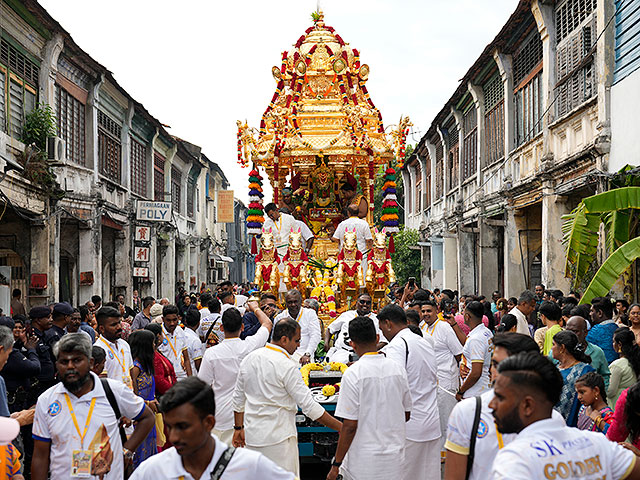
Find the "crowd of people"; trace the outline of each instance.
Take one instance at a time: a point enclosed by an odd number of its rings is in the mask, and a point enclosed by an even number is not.
[[[130,307],[122,294],[109,303],[96,296],[76,309],[66,302],[24,310],[19,291],[14,292],[10,316],[0,317],[0,464],[0,479],[133,478],[294,479],[300,476],[296,415],[300,412],[340,434],[327,479],[438,479],[457,480],[472,479],[589,478],[640,478],[640,416],[640,346],[640,305],[604,297],[593,299],[590,305],[580,304],[578,295],[540,286],[509,299],[494,291],[492,298],[419,288],[413,280],[390,290],[390,304],[373,313],[371,296],[362,292],[353,305],[326,327],[318,316],[319,303],[291,289],[281,299],[226,282],[195,294],[180,290],[174,300],[134,296]],[[331,415],[312,395],[300,372],[300,367],[314,360],[349,364],[341,379],[335,412]]]

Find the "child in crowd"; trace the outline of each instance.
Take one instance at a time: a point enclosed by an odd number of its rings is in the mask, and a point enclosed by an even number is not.
[[[94,365],[92,371],[97,375],[106,377],[106,375],[102,375],[105,368],[106,357],[106,353],[104,349],[100,347],[94,346],[92,349],[92,356],[94,360]]]
[[[21,464],[19,459],[20,455],[19,450],[10,442],[16,438],[20,431],[20,426],[17,420],[10,418],[0,417],[0,477],[2,480],[6,479],[11,480],[24,480],[24,476],[20,474]]]
[[[606,391],[603,378],[601,375],[595,372],[588,372],[580,377],[576,382],[575,386],[579,400],[582,404],[578,413],[577,428],[581,429],[606,433],[613,419],[613,411],[607,404]]]

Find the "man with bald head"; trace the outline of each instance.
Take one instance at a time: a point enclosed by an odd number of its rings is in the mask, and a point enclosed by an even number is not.
[[[296,289],[290,289],[285,296],[285,301],[287,309],[274,318],[274,327],[281,319],[290,318],[297,322],[301,328],[301,337],[299,345],[292,357],[294,360],[298,361],[303,365],[312,361],[321,336],[320,326],[318,317],[315,311],[309,308],[302,308],[302,294]]]
[[[607,360],[603,350],[598,346],[591,343],[586,340],[587,332],[587,322],[583,317],[577,316],[571,316],[567,322],[566,329],[575,333],[578,338],[580,345],[584,348],[584,352],[592,358],[591,366],[604,378],[605,386],[608,388],[610,372]]]

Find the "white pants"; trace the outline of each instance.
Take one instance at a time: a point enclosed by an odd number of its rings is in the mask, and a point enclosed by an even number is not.
[[[216,437],[221,441],[231,447],[234,430],[233,428],[226,430],[218,430],[214,428],[211,432],[212,436]]]
[[[278,444],[260,447],[246,445],[247,448],[261,453],[282,468],[293,473],[298,477],[300,476],[299,469],[299,455],[297,437],[291,437]]]
[[[440,449],[442,458],[446,457],[446,450],[443,448],[446,441],[448,420],[451,412],[457,403],[457,401],[453,393],[449,393],[448,391],[443,391],[439,386],[437,389],[437,401],[440,418],[440,423],[442,435],[440,442]]]
[[[441,439],[438,438],[430,441],[420,442],[415,442],[407,439],[405,445],[405,459],[403,465],[403,479],[408,480],[441,480],[441,468],[440,455]]]

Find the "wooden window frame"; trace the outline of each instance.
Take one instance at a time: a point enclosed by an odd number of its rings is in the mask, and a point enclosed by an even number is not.
[[[153,185],[153,197],[155,201],[159,201],[164,202],[165,200],[166,189],[165,182],[165,174],[164,170],[166,163],[166,159],[161,155],[155,151],[153,156],[154,160],[153,177],[154,182]],[[159,190],[160,187],[163,190]]]
[[[65,147],[66,159],[81,166],[86,166],[86,129],[85,104],[60,84],[56,83],[55,88],[56,110],[58,137],[65,141]]]
[[[131,191],[135,194],[147,199],[147,146],[142,142],[137,140],[134,136],[130,136],[130,163],[131,185]]]

